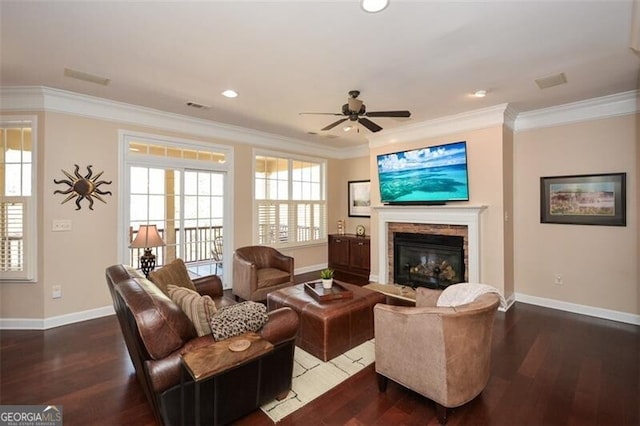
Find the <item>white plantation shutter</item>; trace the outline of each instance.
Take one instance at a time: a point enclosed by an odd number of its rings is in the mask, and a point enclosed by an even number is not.
[[[263,244],[267,245],[272,244],[275,240],[274,232],[277,221],[276,207],[274,204],[267,202],[257,202],[258,230],[258,244]]]
[[[258,233],[258,244],[274,246],[292,241],[288,231],[290,228],[289,224],[290,210],[291,208],[288,202],[268,201],[257,201]]]
[[[28,200],[22,197],[4,197],[0,202],[0,271],[4,279],[31,279],[33,267],[31,259],[27,250],[28,246],[24,243],[29,240],[25,223],[28,216],[27,212]]]
[[[256,196],[255,206],[256,228],[256,244],[282,247],[314,243],[326,239],[326,203],[324,195],[324,162],[305,160],[296,160],[274,156],[257,155],[255,180]]]
[[[301,202],[296,205],[297,212],[295,221],[296,235],[296,239],[298,242],[309,241],[314,241],[320,239],[320,230],[324,228],[325,214],[325,207],[324,203],[317,203]]]

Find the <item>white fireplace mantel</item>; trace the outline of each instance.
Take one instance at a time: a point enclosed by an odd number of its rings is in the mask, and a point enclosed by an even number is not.
[[[379,238],[378,245],[378,282],[386,285],[388,278],[388,264],[387,260],[388,240],[388,225],[392,222],[430,224],[462,225],[467,226],[468,236],[468,282],[480,282],[480,215],[487,206],[387,206],[372,207],[378,212],[378,234]]]

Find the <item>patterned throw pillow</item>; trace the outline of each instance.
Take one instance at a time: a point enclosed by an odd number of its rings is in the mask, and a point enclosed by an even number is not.
[[[216,314],[217,310],[214,301],[208,296],[202,296],[193,290],[173,285],[167,285],[169,297],[182,309],[192,322],[196,330],[198,336],[202,336],[211,334],[210,320]]]
[[[182,287],[196,291],[196,288],[189,275],[185,264],[182,259],[178,258],[159,269],[154,271],[149,274],[149,279],[166,294],[169,295],[167,289],[168,285],[173,285]]]
[[[237,304],[220,308],[217,314],[211,318],[210,325],[213,336],[216,341],[223,340],[247,332],[257,332],[266,324],[268,317],[265,305],[251,301],[248,301]]]

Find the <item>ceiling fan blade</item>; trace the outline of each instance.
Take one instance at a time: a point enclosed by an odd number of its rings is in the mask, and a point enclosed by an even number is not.
[[[377,132],[383,129],[381,127],[375,123],[366,118],[362,117],[357,120],[364,126],[372,132]]]
[[[349,119],[347,118],[342,118],[344,119],[337,120],[337,121],[332,123],[321,129],[322,131],[326,131],[331,129],[335,127],[341,123]]]
[[[365,115],[368,117],[410,117],[411,115],[410,111],[403,110],[405,111],[385,111],[367,112]]]
[[[339,113],[332,113],[314,112],[300,112],[299,115],[326,115],[341,116],[345,114]]]

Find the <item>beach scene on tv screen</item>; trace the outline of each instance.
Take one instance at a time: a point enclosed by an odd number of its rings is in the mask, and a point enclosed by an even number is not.
[[[464,142],[377,156],[381,198],[382,202],[429,202],[463,200],[468,200],[468,186],[466,156],[466,146]]]

